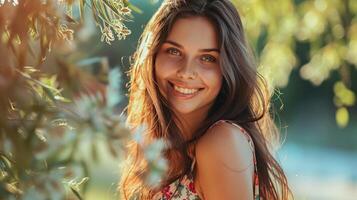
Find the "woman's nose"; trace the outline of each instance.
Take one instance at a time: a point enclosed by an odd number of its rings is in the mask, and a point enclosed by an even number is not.
[[[196,72],[194,60],[189,60],[187,61],[182,63],[182,64],[178,70],[177,71],[177,76],[182,79],[195,79],[197,75],[197,72]]]

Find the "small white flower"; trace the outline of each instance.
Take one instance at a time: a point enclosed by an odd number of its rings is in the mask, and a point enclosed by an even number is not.
[[[156,186],[160,183],[161,177],[161,173],[157,171],[154,171],[150,172],[146,180],[146,183],[151,186]]]
[[[142,125],[138,127],[137,127],[134,132],[133,135],[133,140],[137,142],[138,144],[143,145],[144,145],[144,135],[143,137],[144,132],[147,128],[146,129],[146,125]]]

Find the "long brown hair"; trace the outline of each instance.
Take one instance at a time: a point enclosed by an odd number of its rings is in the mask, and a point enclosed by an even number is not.
[[[243,127],[251,136],[255,145],[261,198],[271,200],[288,199],[290,192],[284,172],[271,153],[272,141],[279,139],[279,131],[270,115],[270,97],[266,82],[258,72],[255,62],[245,37],[241,20],[237,10],[229,0],[165,0],[146,26],[139,42],[137,50],[133,56],[134,62],[130,71],[129,102],[127,109],[127,123],[134,128],[146,123],[147,128],[145,140],[164,139],[170,146],[163,154],[168,162],[168,170],[164,179],[160,183],[160,187],[165,186],[184,174],[189,170],[192,161],[188,151],[192,146],[206,131],[213,123],[221,119],[231,120]],[[160,93],[154,76],[155,57],[160,47],[167,37],[175,21],[181,17],[202,16],[206,17],[214,23],[218,31],[220,50],[220,64],[223,76],[223,83],[222,88],[202,125],[189,141],[185,140],[180,125],[175,123],[176,116],[166,100]],[[147,172],[148,168],[139,145],[132,142],[129,146],[129,155],[127,164],[124,168],[119,188],[119,192],[123,199],[132,199],[135,194],[139,194],[141,199],[150,199],[157,190],[144,184],[142,178]]]

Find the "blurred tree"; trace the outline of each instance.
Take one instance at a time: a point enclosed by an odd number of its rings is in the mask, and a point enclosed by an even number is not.
[[[354,106],[356,101],[356,92],[352,90],[351,70],[357,70],[357,1],[353,0],[277,0],[273,1],[263,0],[235,0],[233,1],[242,14],[244,23],[247,30],[247,35],[255,48],[260,61],[260,72],[269,80],[271,88],[279,87],[281,88],[287,85],[291,71],[298,66],[302,65],[299,70],[302,78],[311,82],[313,85],[318,86],[330,77],[330,74],[336,70],[339,74],[340,80],[336,82],[333,89],[334,95],[333,101],[337,108],[336,115],[336,122],[340,127],[344,127],[348,124],[349,118],[349,113],[348,108]],[[296,50],[296,46],[300,43],[304,43],[308,45],[310,55],[308,63],[303,63],[299,64],[299,55]]]
[[[109,153],[113,156],[119,156],[129,139],[139,143],[151,157],[147,158],[149,164],[154,168],[145,179],[152,182],[152,176],[156,177],[163,171],[165,164],[157,154],[164,145],[160,140],[152,144],[141,144],[141,131],[137,130],[132,136],[130,128],[125,125],[125,116],[118,117],[123,95],[121,91],[121,73],[117,67],[110,70],[107,58],[85,58],[85,52],[78,52],[76,47],[79,40],[74,32],[80,29],[88,13],[92,14],[95,22],[102,34],[101,40],[109,44],[117,38],[121,40],[126,38],[131,32],[124,24],[132,19],[131,11],[141,12],[138,8],[127,1],[115,0],[27,0],[11,1],[1,0],[0,5],[0,169],[0,199],[67,199],[82,198],[80,193],[85,191],[90,172],[83,147],[90,147],[92,160],[96,161],[99,157],[97,149],[97,141],[105,141]],[[68,194],[67,189],[73,192]]]

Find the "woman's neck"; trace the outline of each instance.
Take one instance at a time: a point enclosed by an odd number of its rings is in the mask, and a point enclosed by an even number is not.
[[[181,122],[182,122],[183,128],[183,133],[186,140],[187,140],[191,139],[193,135],[197,130],[204,120],[206,118],[207,112],[196,112],[198,111],[186,114],[181,114],[183,113],[178,114],[178,117]]]

